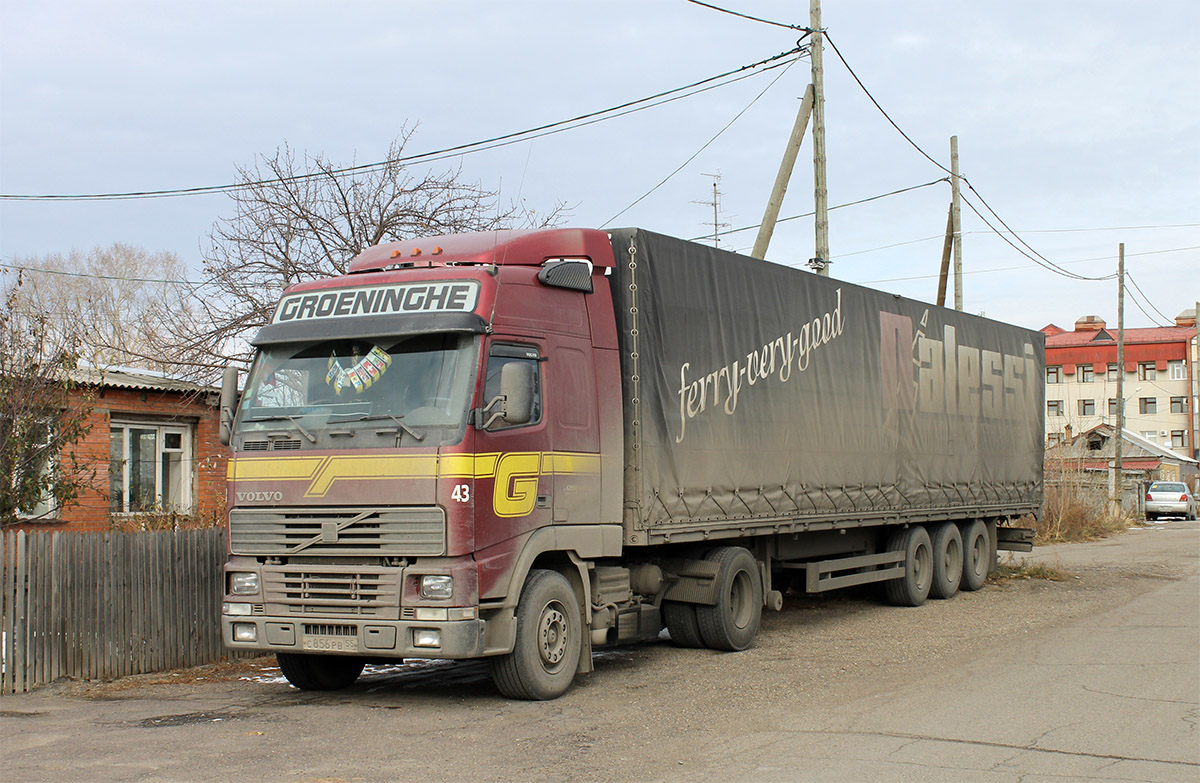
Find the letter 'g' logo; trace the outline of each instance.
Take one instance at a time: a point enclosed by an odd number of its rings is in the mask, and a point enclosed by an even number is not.
[[[541,454],[537,453],[509,453],[501,456],[497,468],[493,498],[494,513],[499,517],[518,517],[530,514],[536,505]]]
[[[237,501],[243,503],[252,503],[259,502],[261,503],[282,501],[283,495],[281,491],[255,491],[245,492],[239,491],[235,493]]]

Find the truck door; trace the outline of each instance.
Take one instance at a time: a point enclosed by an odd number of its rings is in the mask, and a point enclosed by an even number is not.
[[[479,429],[476,434],[476,549],[484,549],[551,522],[551,478],[542,465],[550,450],[549,424],[545,409],[544,372],[545,347],[543,341],[516,337],[495,336],[489,340],[478,406],[485,407],[500,395],[500,379],[503,366],[514,361],[532,365],[535,383],[532,418],[528,423],[512,425],[497,417],[490,426]],[[483,424],[501,408],[498,403],[483,413]]]
[[[550,338],[551,356],[545,367],[546,382],[545,394],[549,401],[547,414],[551,423],[551,444],[553,448],[553,458],[548,466],[552,475],[552,498],[553,518],[556,523],[585,524],[600,521],[601,481],[596,383],[590,340],[556,335]]]

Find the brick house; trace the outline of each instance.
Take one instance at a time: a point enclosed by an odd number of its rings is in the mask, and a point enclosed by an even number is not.
[[[100,531],[171,526],[212,526],[222,523],[226,496],[227,448],[219,442],[218,389],[138,371],[124,370],[84,371],[75,374],[80,387],[74,394],[91,396],[87,435],[66,448],[63,453],[77,458],[85,471],[95,470],[95,477],[77,500],[62,509],[40,508],[37,519],[19,526],[28,530]]]

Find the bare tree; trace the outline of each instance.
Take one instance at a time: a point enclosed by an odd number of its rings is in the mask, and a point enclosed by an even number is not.
[[[173,310],[188,314],[194,307],[183,282],[188,272],[181,258],[169,252],[153,252],[120,243],[83,252],[76,250],[65,255],[57,253],[17,259],[16,265],[29,270],[14,289],[10,306],[23,315],[26,323],[39,323],[45,332],[45,342],[54,345],[70,345],[80,361],[102,369],[117,366],[172,372],[171,358],[160,351],[165,312]]]
[[[501,207],[498,193],[463,179],[461,168],[420,173],[399,161],[416,128],[405,127],[388,148],[386,163],[348,173],[322,155],[297,154],[286,145],[238,172],[242,187],[232,192],[233,214],[215,223],[204,259],[204,289],[193,293],[205,325],[198,327],[193,314],[171,325],[172,355],[198,368],[219,366],[230,359],[247,359],[252,332],[267,322],[284,288],[297,282],[343,273],[352,257],[371,245],[423,236],[518,227],[542,227],[556,224],[565,212],[561,202],[542,215],[516,204]]]
[[[43,314],[32,313],[20,306],[23,278],[19,276],[0,285],[4,303],[0,313],[0,526],[6,526],[65,507],[97,479],[95,470],[78,461],[66,448],[88,432],[89,393],[78,386],[73,376],[78,356],[70,333],[64,335],[61,326]]]

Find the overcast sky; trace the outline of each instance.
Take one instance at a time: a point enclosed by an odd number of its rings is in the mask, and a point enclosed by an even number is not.
[[[346,163],[379,161],[403,124],[420,123],[409,153],[444,148],[568,118],[697,81],[793,48],[797,32],[727,16],[680,0],[591,2],[245,2],[164,3],[0,0],[0,194],[65,194],[178,188],[234,182],[236,169],[283,143]],[[1129,272],[1166,322],[1200,298],[1200,8],[1193,0],[1126,2],[826,0],[822,23],[860,79],[901,128],[939,162],[949,166],[949,136],[958,134],[962,172],[1008,225],[1047,258],[1083,276],[1114,273],[1118,243],[1125,242]],[[766,90],[780,69],[651,110],[440,164],[539,210],[560,200],[574,206],[568,225],[599,227],[682,165],[741,111],[745,113],[680,172],[615,221],[689,239],[712,233],[712,173],[721,173],[720,221],[735,228],[759,223],[810,69],[804,59]],[[0,201],[0,262],[120,242],[179,254],[198,275],[201,250],[212,224],[232,210],[227,194],[185,198],[61,203]],[[830,213],[832,276],[933,302],[950,189],[942,183]],[[1116,322],[1116,282],[1077,281],[1043,270],[1004,243],[964,205],[965,310],[1034,328],[1095,313]],[[892,128],[825,47],[829,204],[835,206],[944,177]],[[782,222],[767,258],[798,266],[813,255],[812,219]],[[813,209],[811,140],[806,138],[781,215],[799,215]],[[807,25],[808,3],[728,0],[717,5],[776,20]],[[722,246],[749,252],[753,230],[722,237]],[[1153,320],[1129,303],[1127,325],[1152,326]]]

